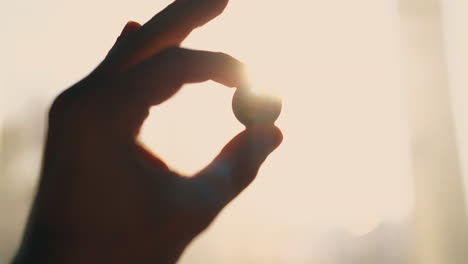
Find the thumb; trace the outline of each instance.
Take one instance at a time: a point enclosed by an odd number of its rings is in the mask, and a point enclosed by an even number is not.
[[[214,194],[213,200],[221,201],[221,206],[224,206],[235,197],[253,181],[260,167],[270,153],[274,150],[281,144],[283,137],[281,131],[275,125],[269,124],[249,127],[235,137],[226,145],[218,156],[203,170],[194,178],[197,186],[201,187],[196,189],[209,190],[209,194]]]

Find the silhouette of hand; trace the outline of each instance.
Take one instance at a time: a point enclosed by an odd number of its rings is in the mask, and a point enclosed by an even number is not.
[[[244,189],[254,178],[261,164],[282,140],[281,132],[273,125],[265,125],[247,128],[228,143],[212,163],[192,177],[183,177],[169,170],[165,164],[142,147],[135,140],[151,106],[157,105],[171,97],[183,84],[211,80],[236,88],[242,81],[242,64],[226,54],[184,49],[177,46],[195,28],[202,25],[221,13],[228,0],[186,0],[174,2],[144,25],[132,21],[127,24],[118,40],[101,65],[87,77],[60,95],[55,101],[49,113],[49,128],[42,173],[38,190],[22,245],[14,263],[82,263],[171,263],[175,262],[189,242],[198,234],[206,228],[223,207]]]

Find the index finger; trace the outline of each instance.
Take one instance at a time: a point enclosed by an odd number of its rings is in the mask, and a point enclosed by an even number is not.
[[[178,46],[190,33],[194,29],[203,25],[217,16],[223,11],[229,0],[177,0],[171,4],[152,18],[137,31],[119,44],[109,57],[107,61],[119,70],[125,69],[171,46]]]

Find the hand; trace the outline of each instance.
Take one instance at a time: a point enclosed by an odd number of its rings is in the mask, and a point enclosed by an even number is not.
[[[171,97],[185,83],[203,82],[210,79],[230,87],[236,87],[242,83],[242,64],[226,54],[182,49],[177,46],[195,28],[202,25],[222,12],[228,0],[184,0],[175,2],[142,26],[134,22],[127,24],[117,42],[101,65],[86,78],[61,94],[54,102],[49,115],[49,128],[42,172],[37,193],[23,242],[14,263],[134,263],[172,263],[176,261],[189,242],[209,225],[222,208],[237,195],[254,179],[261,164],[282,140],[281,132],[273,125],[263,125],[246,129],[229,142],[211,164],[192,177],[184,177],[169,170],[163,162],[140,146],[135,140],[151,106],[157,105]]]

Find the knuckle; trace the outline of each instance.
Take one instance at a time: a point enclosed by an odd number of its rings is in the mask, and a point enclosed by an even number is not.
[[[55,120],[60,118],[66,115],[73,104],[73,98],[71,95],[70,89],[67,90],[59,94],[53,101],[49,109],[49,120]]]
[[[212,212],[216,212],[222,205],[222,200],[223,194],[220,193],[221,188],[212,182],[200,181],[194,180],[192,183],[192,188],[191,193],[193,197],[192,202],[194,207],[198,208],[199,211],[204,211],[205,213]]]
[[[77,84],[59,94],[53,101],[49,109],[49,121],[62,121],[76,117],[77,114],[83,112],[81,108],[85,105],[87,100],[88,90],[94,89],[90,83],[83,83],[81,82]]]
[[[160,54],[160,56],[167,57],[171,57],[179,55],[180,53],[183,49],[179,47],[175,46],[171,46],[163,50]]]

